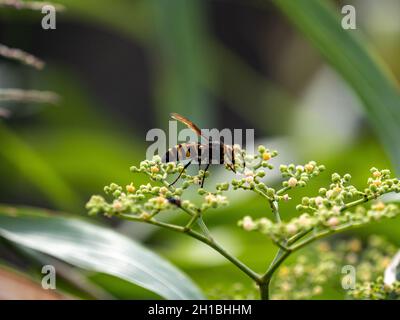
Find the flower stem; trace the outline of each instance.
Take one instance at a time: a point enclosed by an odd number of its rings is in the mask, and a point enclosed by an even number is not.
[[[260,284],[259,285],[260,299],[263,300],[269,300],[269,288],[270,282],[268,281],[269,282],[264,282]]]
[[[228,253],[222,246],[218,244],[215,240],[207,238],[192,230],[191,230],[186,233],[190,236],[197,239],[202,242],[206,244],[218,252],[242,271],[251,278],[257,283],[260,283],[261,278],[259,274],[255,272],[242,262],[235,257]]]
[[[348,209],[364,203],[368,201],[378,197],[380,195],[373,195],[369,196],[364,196],[364,197],[359,199],[352,202],[350,202],[342,206],[340,210],[342,212]]]
[[[233,256],[229,253],[220,245],[213,239],[205,236],[191,229],[188,230],[184,227],[170,224],[166,223],[153,219],[145,220],[137,216],[130,214],[121,214],[121,217],[125,219],[140,222],[146,223],[154,225],[177,232],[184,233],[204,243],[219,253],[232,263],[243,272],[257,283],[261,283],[261,279],[260,275],[255,272],[237,258]]]

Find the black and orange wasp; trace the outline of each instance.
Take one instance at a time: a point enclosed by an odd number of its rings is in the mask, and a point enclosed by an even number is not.
[[[203,187],[206,173],[209,168],[210,164],[224,164],[232,171],[236,174],[235,163],[235,146],[226,144],[220,138],[219,141],[213,141],[211,136],[209,137],[205,136],[202,132],[193,122],[181,115],[176,113],[171,113],[171,118],[176,120],[186,125],[190,129],[195,132],[198,137],[203,138],[209,142],[204,144],[197,142],[191,142],[179,144],[168,150],[161,160],[166,163],[171,162],[175,162],[189,160],[185,165],[177,177],[170,185],[174,185],[179,179],[184,171],[193,161],[197,161],[200,171],[202,163],[206,165],[201,181],[201,187]]]

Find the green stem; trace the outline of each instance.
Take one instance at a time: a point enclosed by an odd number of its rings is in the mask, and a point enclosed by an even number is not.
[[[201,212],[199,211],[195,213],[194,213],[187,209],[183,207],[180,207],[183,211],[187,213],[192,217],[191,219],[186,226],[187,229],[190,229],[194,222],[197,222],[200,228],[206,236],[207,237],[211,239],[212,239],[211,233],[210,232],[204,222],[201,215]]]
[[[278,243],[274,243],[280,247],[276,254],[268,269],[265,273],[261,278],[261,283],[259,284],[260,296],[262,300],[269,300],[269,289],[272,277],[272,276],[275,271],[283,262],[289,255],[291,251],[286,248],[287,241],[284,241],[284,244]],[[277,223],[281,223],[281,219],[279,211],[279,205],[277,201],[273,200],[269,202]],[[284,193],[287,188],[283,188],[277,192]]]
[[[277,201],[273,200],[274,201],[270,201],[270,205],[273,213],[275,217],[276,222],[279,223],[281,222],[281,219],[279,211],[279,206]]]
[[[260,299],[263,300],[269,300],[269,288],[270,282],[268,281],[269,282],[264,282],[259,284]]]
[[[288,239],[287,244],[288,246],[289,244],[289,246],[302,238],[314,229],[311,228],[307,230],[305,230],[303,231],[297,234],[296,234],[290,238]]]
[[[288,187],[284,187],[277,191],[276,194],[276,195],[280,196],[278,195],[281,195],[287,191],[291,189],[291,187],[287,186]]]
[[[264,300],[268,300],[271,280],[275,272],[290,255],[291,253],[296,251],[316,240],[326,236],[332,233],[358,226],[354,224],[346,224],[334,229],[324,230],[309,237],[295,244],[299,240],[309,233],[312,229],[304,231],[284,241],[284,244],[274,243],[280,247],[273,260],[265,273],[261,276],[255,272],[238,259],[230,254],[212,238],[209,231],[202,219],[200,211],[194,213],[187,209],[181,207],[181,209],[190,215],[191,219],[185,227],[175,225],[159,221],[152,218],[145,220],[135,215],[127,214],[121,214],[121,217],[130,220],[147,223],[177,232],[184,233],[202,242],[212,248],[224,257],[257,283],[259,287],[260,298]],[[276,222],[281,222],[279,210],[279,205],[277,201],[272,200],[259,190],[255,191],[268,199],[273,213],[275,217]],[[343,211],[377,197],[373,196],[365,197],[344,205],[340,210]],[[197,221],[204,234],[194,231],[191,227]],[[280,195],[290,189],[289,187],[284,187],[275,194]]]
[[[312,242],[327,236],[333,233],[351,229],[359,226],[363,224],[348,223],[335,228],[321,231],[293,245],[295,243],[309,233],[312,229],[307,230],[300,233],[288,239],[286,243],[290,246],[286,247],[281,246],[276,255],[270,266],[266,272],[262,277],[262,283],[266,283],[262,286],[260,286],[260,294],[262,299],[268,298],[269,294],[268,295],[269,285],[272,277],[274,273],[280,266],[290,255],[292,253],[306,246]],[[366,202],[376,197],[374,194],[373,196],[365,197],[349,203],[345,205],[340,210],[343,211],[361,204]]]
[[[212,248],[223,256],[237,267],[257,283],[260,283],[261,280],[260,275],[255,272],[242,262],[235,257],[230,254],[220,245],[213,239],[205,236],[193,230],[189,229],[189,230],[184,227],[170,224],[155,220],[155,219],[144,220],[137,216],[129,214],[121,214],[120,216],[124,219],[133,221],[146,223],[154,225],[168,229],[172,231],[184,233],[204,243]]]
[[[369,196],[365,196],[362,198],[346,204],[341,207],[340,211],[342,212],[348,209],[364,203],[368,201],[378,197],[380,195],[373,195]]]
[[[191,230],[192,225],[196,222],[201,215],[201,212],[199,211],[197,212],[192,216],[190,220],[185,227],[185,228],[189,230],[190,228]]]
[[[192,230],[191,230],[186,233],[190,236],[197,239],[206,244],[218,252],[223,256],[246,274],[251,278],[257,283],[260,283],[261,277],[260,279],[260,275],[255,272],[242,262],[235,257],[230,254],[221,246],[214,240],[213,239],[209,239]]]
[[[195,220],[203,232],[208,238],[212,239],[212,237],[210,233],[201,216],[202,215],[196,214],[198,213],[193,213],[189,210],[185,208],[181,207],[179,208],[183,210],[183,211],[189,214],[193,218],[189,221],[190,227],[191,227],[194,221],[195,223]],[[168,189],[173,191],[174,189],[174,187],[169,184],[164,178],[162,181],[162,182]],[[196,219],[195,217],[196,215]]]
[[[272,277],[272,276],[277,269],[286,259],[293,251],[294,250],[287,251],[280,249],[279,249],[273,261],[268,269],[262,277],[263,278],[261,278],[263,282],[267,282],[269,283]]]
[[[352,223],[348,223],[340,226],[336,228],[324,230],[317,233],[290,247],[289,247],[292,252],[296,251],[316,240],[320,239],[329,235],[333,233],[341,232],[347,230],[353,229],[363,225],[363,223],[357,223],[359,224]]]
[[[270,283],[272,277],[274,273],[284,261],[288,258],[290,254],[304,247],[312,242],[324,237],[332,233],[338,232],[349,229],[354,228],[360,226],[355,224],[346,224],[334,229],[326,230],[320,232],[300,242],[299,243],[288,248],[288,250],[283,249],[279,249],[277,254],[274,259],[266,273],[262,277],[262,282]],[[294,241],[296,241],[301,237],[297,237],[299,238]],[[305,234],[300,235],[304,236]]]
[[[269,300],[269,293],[271,280],[274,273],[290,254],[291,252],[292,251],[282,250],[284,249],[279,249],[275,257],[271,263],[268,269],[265,273],[261,278],[261,282],[259,285],[260,294],[260,298],[263,300]]]

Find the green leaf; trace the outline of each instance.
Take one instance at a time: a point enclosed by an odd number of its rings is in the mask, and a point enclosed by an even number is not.
[[[91,224],[81,219],[64,216],[49,215],[46,211],[29,208],[12,208],[0,206],[0,236],[12,242],[49,255],[81,268],[112,275],[133,283],[154,292],[167,299],[202,299],[203,297],[199,290],[189,278],[171,264],[146,248],[130,239],[104,227]]]
[[[76,193],[58,173],[32,148],[27,143],[0,121],[0,142],[1,146],[0,151],[0,157],[3,157],[15,166],[18,170],[24,174],[24,178],[34,185],[56,205],[63,208],[76,209],[76,204],[80,202],[79,197]]]
[[[347,82],[351,86],[362,101],[371,125],[375,130],[389,154],[394,165],[397,165],[397,169],[400,173],[400,149],[398,145],[398,138],[400,134],[400,97],[399,91],[393,76],[389,72],[357,30],[344,30],[341,26],[341,16],[338,14],[339,10],[330,5],[329,1],[313,0],[274,0],[274,2],[294,24],[313,44],[327,61]]]

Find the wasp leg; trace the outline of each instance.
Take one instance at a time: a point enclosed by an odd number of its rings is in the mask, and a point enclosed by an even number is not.
[[[178,176],[173,182],[169,184],[169,186],[173,186],[179,179],[188,166],[191,164],[192,160],[190,160],[184,167],[181,171]]]
[[[205,167],[201,183],[201,187],[202,189],[205,181],[205,179],[206,173],[210,165],[210,161],[209,163],[207,163],[206,167]]]
[[[210,135],[209,139],[208,150],[208,161],[204,170],[204,171],[201,183],[201,188],[203,188],[205,180],[206,173],[213,159],[213,149],[212,142],[212,138]]]

